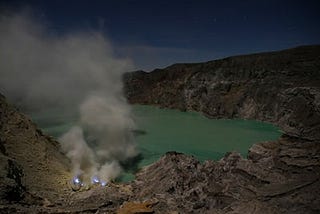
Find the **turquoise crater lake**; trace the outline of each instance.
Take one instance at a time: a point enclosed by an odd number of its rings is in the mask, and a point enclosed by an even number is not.
[[[209,159],[217,160],[224,156],[225,152],[236,151],[240,153],[245,157],[249,148],[255,143],[275,140],[279,138],[281,134],[280,130],[275,126],[271,124],[252,120],[232,119],[233,120],[223,119],[209,119],[196,112],[182,112],[177,110],[163,109],[151,106],[133,105],[133,115],[136,125],[135,136],[135,140],[141,153],[141,158],[138,163],[138,168],[152,163],[159,159],[162,155],[169,151],[176,151],[195,156],[198,160],[203,161]],[[49,114],[34,114],[33,118],[46,133],[58,137],[69,129],[73,123],[73,117],[64,117],[63,115],[52,112]],[[131,174],[124,174],[123,180],[130,180]]]
[[[245,157],[252,144],[259,142],[275,140],[280,137],[281,131],[275,126],[271,124],[252,120],[234,119],[209,119],[198,113],[194,112],[183,112],[176,110],[166,109],[162,109],[155,107],[137,105],[133,107],[135,120],[139,129],[142,133],[138,132],[136,139],[139,148],[142,153],[144,158],[141,163],[141,166],[152,163],[168,151],[175,151],[180,152],[194,156],[201,161],[209,159],[217,160],[224,156],[225,152],[235,151],[239,152]]]

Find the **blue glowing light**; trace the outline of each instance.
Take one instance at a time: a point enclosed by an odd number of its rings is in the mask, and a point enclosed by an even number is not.
[[[78,177],[74,177],[73,181],[74,181],[75,184],[80,184],[81,182],[79,178]]]
[[[100,183],[101,183],[101,186],[106,186],[107,184],[107,182],[102,180]]]
[[[100,181],[98,177],[97,176],[93,176],[95,177],[92,177],[92,182],[93,184],[97,184],[101,182]]]

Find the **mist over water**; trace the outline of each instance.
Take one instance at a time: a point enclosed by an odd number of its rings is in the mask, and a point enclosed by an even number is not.
[[[208,119],[199,113],[193,112],[182,112],[177,110],[167,109],[162,109],[152,106],[134,105],[132,108],[133,117],[136,125],[135,130],[135,140],[140,153],[135,159],[135,163],[130,161],[121,174],[120,181],[128,181],[134,179],[134,173],[140,168],[155,162],[168,151],[175,151],[195,156],[200,161],[209,160],[218,160],[224,156],[227,152],[236,151],[246,157],[249,148],[255,143],[275,140],[279,138],[281,133],[277,127],[271,124],[257,121],[249,120]],[[43,129],[47,133],[55,136],[59,136],[73,126],[72,118],[64,118],[64,120],[55,117],[56,120],[54,125],[50,125],[45,121],[52,120],[50,113],[38,113],[33,115],[34,119]]]
[[[49,32],[45,25],[34,20],[30,14],[26,13],[13,14],[0,16],[0,90],[8,99],[28,112],[57,112],[56,117],[68,117],[76,114],[76,120],[71,128],[59,138],[62,148],[72,162],[74,175],[87,182],[94,177],[107,181],[118,176],[122,169],[119,162],[134,157],[137,153],[131,130],[135,127],[131,115],[131,110],[122,94],[122,74],[133,69],[131,60],[118,59],[113,56],[112,44],[99,32],[80,32],[57,36]]]

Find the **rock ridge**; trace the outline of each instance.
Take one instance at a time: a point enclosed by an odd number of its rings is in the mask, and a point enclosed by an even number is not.
[[[281,51],[232,57],[203,63],[183,64],[176,64],[163,69],[157,69],[151,72],[138,71],[126,74],[124,78],[126,95],[130,103],[156,105],[165,108],[173,108],[183,110],[200,112],[211,118],[242,118],[259,120],[273,123],[278,126],[288,135],[309,140],[320,140],[320,45],[304,46]]]

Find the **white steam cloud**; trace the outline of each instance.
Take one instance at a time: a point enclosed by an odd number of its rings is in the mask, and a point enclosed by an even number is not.
[[[122,94],[122,77],[123,73],[133,68],[129,60],[118,59],[113,56],[112,48],[110,44],[102,34],[95,32],[73,34],[58,36],[51,33],[42,25],[36,22],[27,14],[0,15],[0,90],[12,100],[28,109],[34,109],[59,108],[66,112],[79,111],[79,122],[60,138],[63,149],[73,164],[73,173],[77,176],[81,176],[84,181],[96,176],[107,181],[118,176],[121,171],[120,162],[138,155],[132,139],[133,122],[130,116],[130,108]]]

